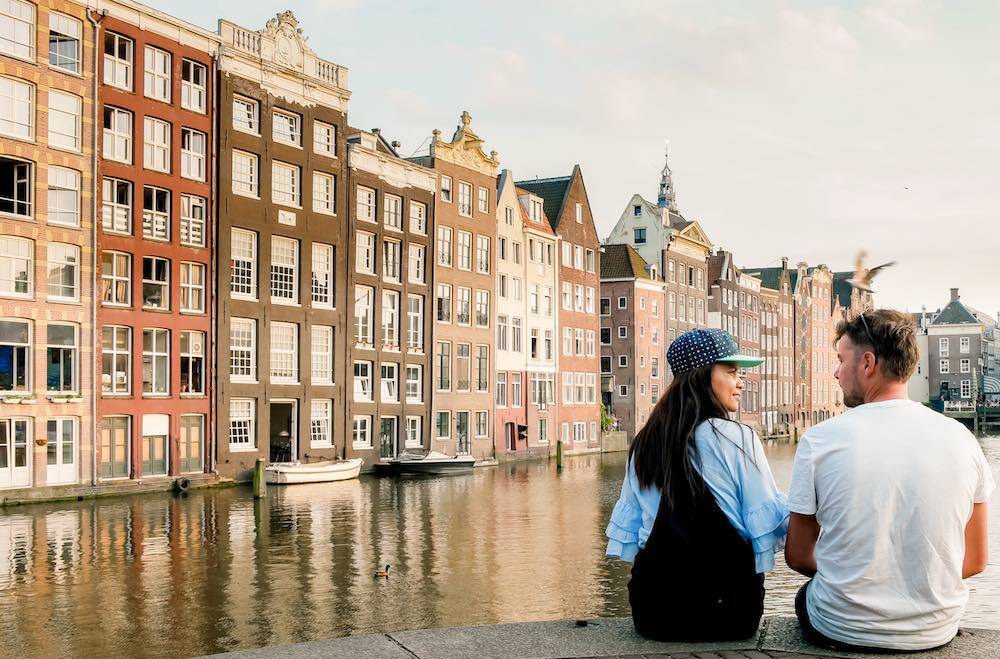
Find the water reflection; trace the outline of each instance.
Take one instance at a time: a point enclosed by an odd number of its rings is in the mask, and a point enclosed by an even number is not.
[[[413,480],[374,479],[270,489],[268,499],[254,502],[245,488],[197,492],[181,497],[163,495],[20,508],[0,513],[0,654],[7,656],[127,655],[140,656],[186,656],[249,647],[388,630],[603,615],[627,615],[628,565],[603,559],[603,529],[618,495],[625,457],[618,455],[571,458],[560,472],[549,462],[521,463],[454,477]],[[994,559],[990,572],[971,581],[974,591],[965,625],[997,626],[1000,580]],[[802,580],[779,562],[779,569],[768,577],[768,612],[791,612],[791,597]],[[778,483],[787,486],[794,448],[780,444],[766,449]],[[1000,555],[1000,505],[991,514],[993,556]],[[1000,470],[1000,439],[983,442],[996,472]],[[372,577],[386,564],[392,566],[389,580]]]

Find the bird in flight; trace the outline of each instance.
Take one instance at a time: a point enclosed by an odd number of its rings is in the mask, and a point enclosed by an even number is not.
[[[895,265],[895,261],[888,262],[872,268],[865,268],[864,261],[867,255],[865,251],[861,249],[856,258],[856,266],[854,276],[845,281],[853,287],[870,293],[874,292],[871,286],[872,281],[877,274],[886,268]]]

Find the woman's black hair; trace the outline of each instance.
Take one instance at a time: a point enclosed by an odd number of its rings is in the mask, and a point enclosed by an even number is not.
[[[644,426],[637,434],[629,450],[629,461],[633,464],[641,489],[657,486],[671,508],[678,499],[686,494],[695,499],[706,493],[705,482],[694,466],[699,454],[694,439],[696,428],[707,419],[729,419],[729,413],[715,395],[711,385],[714,364],[693,369],[676,376],[654,408]],[[718,435],[718,430],[713,424],[713,430]],[[746,448],[739,446],[744,453]]]

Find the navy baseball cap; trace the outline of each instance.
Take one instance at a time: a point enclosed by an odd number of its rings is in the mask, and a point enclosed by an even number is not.
[[[713,328],[696,328],[680,335],[671,344],[667,352],[667,360],[675,376],[691,370],[716,363],[729,363],[741,367],[754,367],[764,362],[763,358],[740,354],[737,343],[731,334],[721,329]]]

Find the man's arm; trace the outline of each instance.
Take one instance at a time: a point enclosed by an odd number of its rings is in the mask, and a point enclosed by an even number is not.
[[[792,512],[790,516],[788,532],[785,549],[785,559],[788,566],[797,572],[809,577],[814,576],[817,570],[815,556],[815,548],[820,532],[820,527],[814,515],[808,515]]]
[[[972,514],[965,528],[965,552],[962,570],[962,579],[973,576],[982,572],[986,569],[988,557],[988,524],[987,503],[975,503]]]

